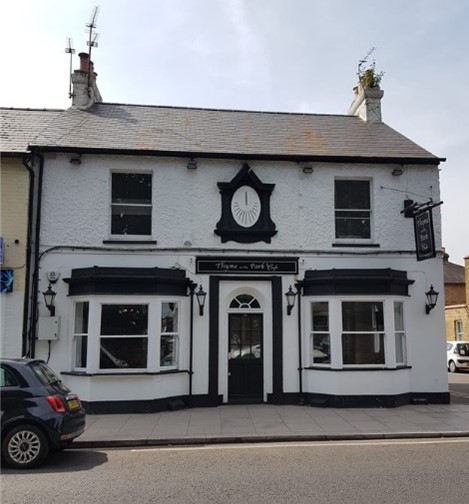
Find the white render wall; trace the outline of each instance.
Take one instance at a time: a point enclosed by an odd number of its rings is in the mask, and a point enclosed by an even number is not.
[[[374,241],[380,245],[379,251],[394,250],[414,250],[413,222],[401,215],[404,199],[413,199],[418,201],[439,200],[438,168],[434,166],[408,166],[401,177],[391,175],[395,165],[366,165],[314,163],[314,174],[304,174],[298,163],[253,161],[248,163],[262,182],[276,184],[271,199],[271,216],[278,231],[269,245],[263,242],[243,245],[233,242],[222,243],[219,237],[213,232],[221,215],[221,201],[217,182],[229,182],[241,168],[243,162],[222,160],[198,160],[198,170],[186,169],[187,159],[83,155],[81,165],[71,165],[67,155],[57,155],[55,159],[50,159],[48,155],[44,175],[41,241],[42,249],[57,245],[103,246],[103,240],[110,240],[110,189],[111,171],[140,171],[153,173],[153,239],[157,240],[159,247],[181,247],[189,235],[194,247],[203,248],[262,250],[331,250],[334,240],[334,177],[360,177],[372,179],[372,200],[374,228]],[[441,248],[439,208],[434,210],[437,249]]]
[[[56,313],[61,320],[60,340],[51,342],[50,365],[58,371],[71,371],[73,318],[72,313],[73,300],[68,295],[68,286],[62,281],[71,275],[72,269],[94,266],[184,268],[189,278],[209,292],[209,276],[195,274],[195,257],[208,253],[244,256],[248,254],[299,257],[299,275],[282,275],[282,293],[303,278],[307,269],[356,268],[390,268],[407,272],[408,278],[415,281],[409,288],[405,315],[409,369],[397,371],[349,372],[303,370],[303,392],[339,394],[397,394],[411,392],[448,392],[445,360],[443,303],[441,299],[430,315],[425,314],[425,293],[432,284],[437,291],[444,293],[441,256],[419,263],[410,251],[415,250],[413,221],[400,214],[405,199],[439,201],[438,167],[429,166],[406,167],[404,174],[398,177],[392,175],[393,165],[353,165],[316,163],[312,174],[305,174],[296,162],[249,162],[261,182],[276,184],[271,199],[271,216],[278,231],[270,243],[241,244],[233,242],[222,243],[214,231],[221,214],[221,199],[216,182],[228,182],[241,170],[242,161],[198,159],[198,170],[187,170],[187,159],[152,158],[84,155],[80,166],[69,165],[67,155],[47,156],[45,163],[42,206],[41,247],[42,252],[39,291],[47,289],[46,271],[58,271],[61,276],[57,284]],[[102,244],[110,238],[110,191],[111,171],[151,172],[153,176],[153,237],[158,243],[143,246]],[[375,248],[334,248],[334,177],[359,177],[372,179],[372,200]],[[98,376],[88,377],[64,376],[64,381],[85,400],[144,400],[188,393],[188,374],[177,374],[168,376],[116,377]],[[283,385],[285,393],[298,391],[298,333],[297,306],[288,317],[283,303]],[[193,394],[206,394],[208,389],[209,320],[207,299],[205,315],[201,317],[194,309],[194,361]],[[439,207],[433,210],[437,249],[441,248]],[[309,336],[305,323],[303,327],[303,366],[309,365],[307,347]],[[47,341],[36,341],[36,357],[48,358]],[[269,299],[269,288],[260,281],[250,285]],[[265,367],[265,392],[271,392],[269,370]],[[303,298],[302,315],[306,321],[309,298]],[[219,379],[219,393],[226,395],[226,386],[222,375]],[[39,312],[43,317],[48,315],[40,294]],[[64,246],[89,247],[89,250],[66,250]],[[191,248],[182,244],[188,239],[194,244]],[[219,313],[220,324],[224,323],[223,313]],[[220,296],[220,307],[227,302]]]

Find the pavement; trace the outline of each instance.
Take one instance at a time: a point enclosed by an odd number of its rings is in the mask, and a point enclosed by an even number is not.
[[[448,405],[407,405],[395,408],[326,408],[303,406],[260,404],[252,405],[226,405],[210,408],[197,408],[141,414],[88,415],[86,432],[74,441],[74,448],[93,448],[180,445],[221,443],[345,440],[462,437],[469,437],[469,400],[462,403],[453,402]]]

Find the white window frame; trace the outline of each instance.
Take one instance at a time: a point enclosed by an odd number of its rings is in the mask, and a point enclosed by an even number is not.
[[[394,317],[394,327],[395,349],[395,354],[396,366],[402,367],[403,366],[407,366],[408,361],[407,350],[407,345],[406,322],[406,316],[405,305],[404,301],[398,300],[393,300],[392,304]],[[396,304],[402,304],[402,320],[403,328],[401,329],[396,328],[395,309]],[[403,358],[401,362],[398,359],[398,337],[402,343],[402,354]]]
[[[358,177],[354,178],[350,177],[335,177],[333,183],[333,203],[334,213],[333,217],[334,227],[333,226],[334,234],[334,242],[340,244],[363,244],[374,243],[374,216],[373,179],[369,177]],[[365,181],[369,183],[369,190],[370,206],[369,210],[363,209],[337,209],[335,206],[335,190],[337,181],[343,181],[356,182]],[[336,211],[359,211],[369,211],[370,236],[366,238],[358,238],[336,237],[337,230],[336,227]]]
[[[154,187],[154,174],[152,171],[144,170],[123,170],[111,170],[109,177],[109,235],[112,240],[126,241],[143,240],[152,240],[153,232],[153,209]],[[151,175],[151,204],[131,204],[113,203],[113,187],[112,183],[114,174],[145,175]],[[150,207],[150,233],[141,235],[135,234],[112,234],[112,224],[113,206],[115,205],[126,206],[135,208],[136,207]]]
[[[161,371],[178,369],[179,365],[180,353],[180,342],[179,344],[180,336],[181,312],[181,304],[178,300],[170,299],[163,299],[160,301],[159,322],[159,355],[158,359],[159,367]],[[162,329],[162,324],[163,304],[168,303],[177,304],[177,331],[163,332]],[[173,354],[174,352],[173,360],[173,364],[169,366],[163,366],[161,363],[161,355],[162,341],[163,337],[169,337],[173,339]]]
[[[463,321],[460,319],[456,319],[454,322],[454,328],[455,340],[458,341],[463,341],[464,339],[464,332]]]
[[[88,299],[78,300],[80,299],[75,299],[73,305],[73,318],[72,316],[73,324],[72,351],[72,369],[79,371],[83,371],[87,369],[88,365],[89,339],[90,317],[90,304]],[[85,304],[86,302],[88,305],[88,318],[87,331],[80,333],[76,332],[76,311],[79,304]],[[86,366],[77,366],[77,342],[78,338],[82,338],[87,337]]]
[[[331,325],[331,318],[330,299],[324,299],[314,298],[309,301],[309,308],[308,312],[309,320],[309,347],[308,345],[309,365],[311,366],[317,367],[332,368],[334,346],[332,342]],[[314,362],[314,334],[323,334],[329,336],[330,354],[330,363],[324,363]],[[328,312],[328,331],[317,331],[313,326],[313,319],[312,312],[314,303],[326,303]]]
[[[143,296],[109,295],[78,296],[73,298],[70,310],[71,321],[75,318],[76,303],[89,302],[87,368],[76,368],[75,363],[75,356],[74,323],[69,325],[70,341],[74,342],[71,349],[71,369],[75,371],[97,374],[114,374],[163,373],[169,371],[188,369],[189,363],[189,318],[188,320],[190,297],[168,297],[159,295]],[[100,340],[104,337],[126,338],[139,337],[147,337],[147,368],[100,368]],[[103,305],[148,305],[148,320],[147,335],[101,335],[101,317]],[[176,363],[172,366],[160,366],[161,340],[161,312],[163,301],[178,304],[178,328],[176,346]]]

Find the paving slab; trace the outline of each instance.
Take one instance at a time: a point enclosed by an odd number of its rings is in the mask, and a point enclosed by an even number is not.
[[[155,446],[218,443],[284,441],[312,441],[346,439],[375,439],[439,437],[469,437],[469,404],[431,405],[408,405],[397,408],[323,408],[304,406],[261,405],[225,405],[213,408],[198,408],[142,414],[130,414],[88,415],[86,432],[73,443],[74,448],[101,447]]]

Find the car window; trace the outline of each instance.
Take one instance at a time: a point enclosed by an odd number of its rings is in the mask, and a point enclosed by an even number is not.
[[[60,381],[60,378],[45,364],[41,362],[33,362],[30,366],[35,374],[41,382],[42,384],[47,385],[52,383],[56,383]]]
[[[469,356],[469,344],[461,344],[461,343],[457,345],[458,351],[459,354],[465,356]]]
[[[19,386],[19,384],[15,377],[11,374],[11,372],[2,366],[0,368],[0,387],[10,387]]]

